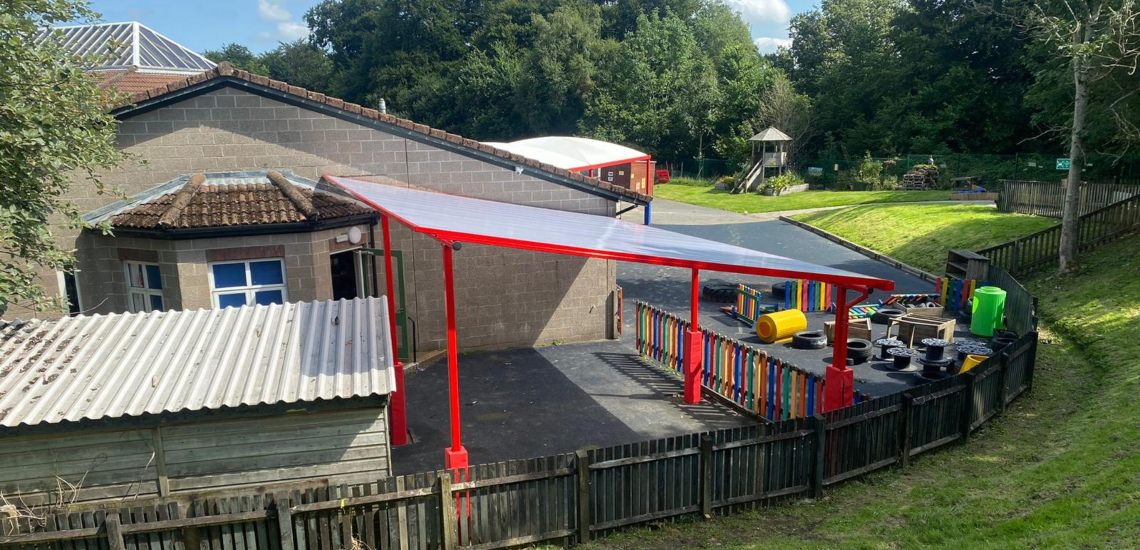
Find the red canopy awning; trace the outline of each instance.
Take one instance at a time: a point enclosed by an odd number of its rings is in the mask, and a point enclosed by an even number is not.
[[[852,288],[862,287],[886,290],[895,288],[892,281],[769,254],[745,248],[607,217],[464,197],[326,175],[325,180],[416,231],[443,240],[597,258],[781,278],[799,278],[821,281]]]

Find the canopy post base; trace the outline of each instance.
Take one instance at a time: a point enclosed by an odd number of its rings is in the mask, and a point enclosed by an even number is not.
[[[468,452],[464,446],[460,445],[457,450],[449,447],[444,449],[444,464],[446,469],[458,473],[461,471],[466,471],[469,467],[469,457]]]
[[[689,404],[696,404],[701,402],[701,363],[699,359],[703,354],[702,344],[703,336],[699,330],[690,330],[685,333],[683,351],[684,403]]]
[[[652,207],[650,203],[646,203],[643,208],[644,216],[644,225],[650,225],[651,223],[652,211]]]
[[[849,406],[853,403],[854,370],[844,366],[837,366],[832,364],[827,366],[825,378],[825,393],[824,400],[825,412],[827,412]]]

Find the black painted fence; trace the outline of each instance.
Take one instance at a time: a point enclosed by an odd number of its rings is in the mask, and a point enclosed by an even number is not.
[[[1037,347],[1034,298],[1006,271],[991,265],[989,281],[1007,290],[1007,326],[1022,334],[1015,342],[967,373],[813,417],[680,436],[539,458],[473,466],[467,480],[454,480],[447,472],[431,472],[383,479],[371,484],[328,486],[319,482],[232,490],[206,498],[132,501],[128,507],[119,503],[83,504],[29,518],[6,519],[0,513],[0,548],[116,549],[371,549],[498,548],[544,542],[569,544],[588,540],[625,527],[686,517],[705,517],[794,498],[821,497],[824,487],[884,468],[907,466],[913,457],[964,440],[1032,386]]]
[[[991,264],[1017,274],[1028,272],[1057,264],[1061,233],[1061,226],[1057,225],[996,246],[976,251],[990,259]],[[1133,197],[1093,211],[1079,217],[1077,237],[1079,252],[1086,252],[1140,229],[1140,194]]]

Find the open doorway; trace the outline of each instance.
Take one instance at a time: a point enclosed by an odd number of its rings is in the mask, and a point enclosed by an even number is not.
[[[357,250],[351,250],[330,254],[330,262],[333,300],[350,299],[361,297],[358,281]]]

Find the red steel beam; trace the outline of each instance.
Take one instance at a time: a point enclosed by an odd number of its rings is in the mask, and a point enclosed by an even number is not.
[[[695,404],[700,402],[701,398],[700,369],[700,359],[702,355],[702,340],[699,323],[699,270],[694,268],[691,272],[691,296],[690,329],[684,337],[683,362],[682,367],[684,383],[684,401],[688,404]]]
[[[381,219],[385,269],[385,277],[391,345],[395,368],[395,390],[390,397],[390,412],[389,423],[391,444],[397,446],[405,445],[407,441],[406,397],[404,375],[404,366],[399,358],[394,288],[394,278],[389,218],[385,214]]]
[[[458,373],[457,362],[457,339],[452,252],[454,242],[442,242],[445,301],[445,309],[447,324],[447,344],[451,441],[451,446],[445,450],[445,467],[456,472],[468,469],[468,453],[461,443],[461,434]]]
[[[849,317],[849,309],[847,297],[848,288],[839,286],[838,291],[834,333],[833,356],[832,361],[826,369],[825,382],[824,410],[829,411],[849,406],[853,404],[854,371],[847,367],[847,348]],[[853,289],[862,293],[851,303],[856,304],[860,303],[868,297],[871,292],[868,288],[863,287]]]

